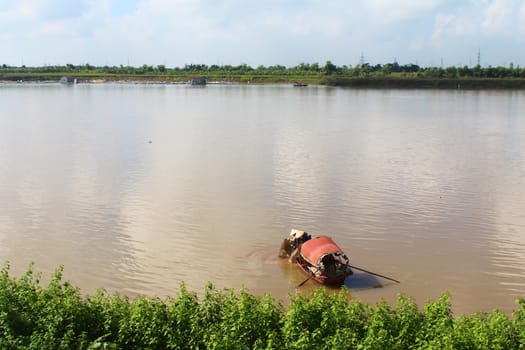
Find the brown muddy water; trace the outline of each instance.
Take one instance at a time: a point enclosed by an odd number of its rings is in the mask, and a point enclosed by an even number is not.
[[[345,250],[354,265],[401,280],[401,285],[358,272],[345,281],[352,297],[374,304],[382,299],[393,301],[400,292],[413,297],[421,305],[449,290],[455,313],[467,313],[498,308],[510,314],[516,297],[525,297],[525,91],[352,90],[318,87],[209,85],[205,88],[167,85],[134,85],[114,84],[63,86],[56,84],[0,84],[0,261],[10,261],[13,276],[22,273],[33,260],[35,269],[48,276],[63,263],[66,277],[88,294],[99,287],[129,295],[167,296],[176,294],[181,281],[199,294],[208,280],[220,288],[247,288],[255,294],[271,293],[275,298],[285,300],[289,294],[308,293],[319,287],[312,281],[297,289],[304,277],[299,270],[277,259],[279,244],[293,227],[315,234],[329,234]]]

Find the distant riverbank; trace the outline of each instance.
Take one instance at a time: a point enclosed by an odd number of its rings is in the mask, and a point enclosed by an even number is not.
[[[179,84],[188,83],[193,77],[185,74],[90,74],[82,73],[78,74],[62,73],[0,73],[0,81],[25,82],[58,82],[62,76],[71,76],[76,79],[78,83],[128,82],[135,83]],[[300,82],[305,84],[318,85],[323,84],[321,76],[305,76],[283,75],[253,75],[241,74],[237,75],[231,74],[202,74],[197,76],[207,77],[208,83],[227,83],[250,84],[283,84]]]
[[[332,86],[338,86],[362,88],[403,88],[448,89],[525,89],[525,79],[517,78],[425,78],[416,77],[402,78],[391,77],[379,78],[355,78],[334,76],[324,79],[323,83]]]
[[[341,75],[298,76],[290,75],[264,75],[245,74],[241,75],[205,75],[210,83],[269,84],[287,84],[298,83],[314,85],[320,85],[361,88],[412,89],[525,89],[525,79],[519,78],[446,78],[402,77],[352,77]],[[186,83],[191,79],[186,75],[154,74],[73,74],[79,83],[127,82],[134,83],[180,84]],[[0,73],[0,81],[27,82],[45,81],[50,82],[58,81],[63,76],[68,74],[46,73]]]

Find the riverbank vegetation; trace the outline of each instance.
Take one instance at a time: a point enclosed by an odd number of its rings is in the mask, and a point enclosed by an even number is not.
[[[0,80],[24,81],[45,80],[58,80],[61,76],[72,75],[82,81],[104,80],[115,81],[140,81],[174,83],[186,82],[192,76],[205,76],[211,81],[246,83],[283,83],[300,82],[310,84],[320,84],[341,86],[403,88],[525,88],[525,69],[512,63],[507,67],[499,66],[495,67],[491,66],[483,67],[479,65],[458,67],[421,67],[416,64],[401,65],[396,62],[384,64],[371,65],[367,63],[362,63],[355,66],[348,65],[338,66],[328,60],[324,65],[304,63],[291,67],[279,65],[265,66],[261,65],[255,68],[245,64],[235,66],[227,65],[188,64],[183,67],[170,68],[163,65],[143,65],[139,67],[125,66],[95,66],[88,64],[77,65],[73,64],[35,67],[0,65]]]
[[[120,295],[109,295],[101,290],[90,296],[83,296],[77,288],[62,279],[62,268],[57,269],[47,285],[41,286],[39,274],[34,272],[32,266],[19,278],[9,276],[9,265],[5,264],[0,274],[0,348],[5,349],[416,349],[420,348],[449,349],[523,349],[525,345],[525,299],[518,300],[518,307],[511,317],[498,311],[453,317],[448,293],[428,303],[420,310],[412,299],[400,295],[393,307],[384,302],[371,306],[349,299],[348,292],[330,293],[321,288],[311,296],[290,296],[289,306],[285,308],[269,296],[254,296],[246,291],[218,290],[211,284],[207,285],[201,298],[181,284],[177,295],[166,299],[139,297],[132,300]]]

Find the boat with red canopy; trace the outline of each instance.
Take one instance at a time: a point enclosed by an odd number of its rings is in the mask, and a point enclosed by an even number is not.
[[[312,237],[306,232],[292,229],[289,238],[285,239],[281,247],[280,257],[289,257],[290,262],[297,264],[300,269],[309,277],[322,284],[339,284],[343,282],[345,278],[353,273],[349,263],[349,259],[339,246],[328,236],[322,236]]]

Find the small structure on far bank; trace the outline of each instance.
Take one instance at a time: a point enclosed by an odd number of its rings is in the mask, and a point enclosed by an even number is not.
[[[190,84],[193,86],[205,86],[207,83],[207,78],[202,76],[194,76],[190,78]]]
[[[77,79],[72,76],[64,76],[60,78],[59,82],[65,84],[75,84],[77,83]]]

